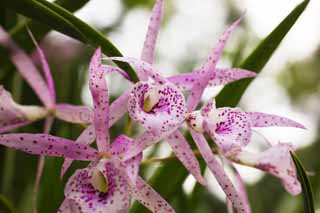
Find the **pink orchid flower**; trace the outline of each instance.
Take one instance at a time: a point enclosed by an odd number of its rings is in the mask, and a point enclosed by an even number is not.
[[[94,149],[85,144],[77,143],[70,140],[53,136],[46,134],[37,134],[18,133],[14,134],[4,134],[0,135],[0,144],[9,147],[31,154],[45,156],[62,157],[75,160],[93,161],[87,168],[77,170],[73,176],[68,181],[65,191],[66,198],[60,208],[59,212],[73,212],[79,208],[86,212],[97,212],[101,211],[116,212],[127,209],[129,206],[131,196],[139,201],[153,212],[174,212],[167,202],[146,183],[141,177],[137,176],[138,167],[142,156],[141,154],[123,162],[119,157],[129,147],[128,143],[132,143],[132,139],[122,135],[117,138],[112,144],[109,154],[105,153],[99,153]],[[93,135],[88,132],[88,135]]]
[[[257,128],[274,126],[283,127],[292,127],[304,129],[306,128],[297,122],[287,118],[275,115],[257,112],[245,112],[238,108],[231,108],[227,107],[219,108],[215,108],[215,101],[211,100],[200,109],[202,110],[190,113],[188,119],[187,119],[189,126],[199,133],[207,132],[218,147],[219,152],[226,157],[237,162],[246,162],[246,164],[268,172],[271,174],[280,178],[284,184],[285,188],[293,195],[300,193],[301,189],[295,172],[295,168],[290,155],[290,151],[294,151],[293,147],[289,144],[280,144],[273,146],[263,153],[255,155],[242,149],[251,141],[252,128],[258,127]]]
[[[170,205],[140,177],[138,175],[138,168],[143,154],[141,153],[126,160],[124,156],[133,140],[121,134],[110,146],[109,139],[109,113],[108,90],[104,75],[116,69],[113,67],[103,68],[99,62],[101,59],[101,50],[98,48],[90,64],[90,89],[94,100],[93,123],[78,137],[77,142],[45,134],[6,134],[0,135],[0,144],[9,147],[29,153],[44,156],[57,156],[66,158],[66,162],[73,160],[81,160],[92,161],[87,168],[77,170],[67,183],[65,190],[65,198],[58,212],[72,212],[80,210],[86,212],[99,212],[103,211],[112,212],[118,212],[125,211],[129,208],[131,197],[139,201],[153,212],[174,212]],[[89,141],[93,141],[96,135],[98,151],[88,146]]]
[[[58,212],[72,212],[77,209],[86,212],[99,212],[103,211],[110,212],[118,212],[125,211],[129,208],[131,196],[139,201],[153,212],[175,212],[168,203],[145,182],[138,175],[139,164],[142,158],[142,152],[127,159],[126,154],[131,146],[133,139],[120,135],[110,146],[109,130],[110,122],[109,111],[109,98],[107,85],[105,75],[110,72],[115,71],[115,67],[105,66],[101,66],[101,51],[99,47],[93,56],[89,66],[90,78],[89,84],[94,103],[93,120],[93,124],[84,131],[77,140],[77,144],[92,143],[95,134],[99,153],[100,151],[100,159],[91,163],[87,168],[76,171],[74,175],[69,180],[65,189],[65,199]],[[72,160],[67,158],[64,163],[63,172],[69,167]]]
[[[166,139],[169,143],[173,151],[182,163],[197,180],[200,184],[206,185],[205,181],[201,174],[199,164],[183,134],[178,129],[184,121],[187,109],[192,110],[190,103],[186,105],[181,90],[191,90],[191,96],[195,95],[199,96],[207,86],[214,86],[223,84],[244,78],[254,77],[255,73],[246,70],[236,69],[216,69],[215,66],[209,66],[211,59],[200,69],[188,74],[181,74],[167,78],[162,77],[157,70],[152,67],[156,39],[159,31],[163,8],[163,0],[158,0],[155,5],[151,16],[145,41],[140,60],[138,59],[126,57],[112,57],[107,59],[116,60],[129,63],[137,68],[138,75],[141,81],[137,83],[131,91],[128,103],[128,108],[129,114],[134,120],[142,125],[146,130],[144,133],[136,138],[134,147],[130,151],[127,156],[131,157],[142,151],[147,147],[152,145],[158,142],[162,139]],[[213,58],[212,53],[216,58],[220,57],[226,39],[232,30],[230,28],[223,35],[218,45],[207,58]],[[202,85],[197,89],[194,88],[200,81]],[[237,25],[239,19],[236,24],[232,25],[232,29]],[[192,101],[194,106],[197,100]],[[207,79],[207,81],[202,81],[200,79]]]
[[[257,153],[252,153],[244,150],[232,159],[235,161],[235,162],[262,170],[280,179],[284,187],[289,193],[293,195],[297,195],[301,193],[301,186],[298,180],[296,171],[294,163],[291,157],[290,152],[294,152],[295,148],[289,143],[279,143],[276,145],[272,146],[266,150],[261,153],[255,154]]]
[[[42,50],[35,40],[31,32],[28,32],[36,47],[36,52],[40,60],[41,66],[44,73],[45,81],[32,60],[22,49],[18,47],[5,30],[0,27],[0,44],[9,50],[11,60],[22,76],[28,83],[44,105],[44,107],[36,106],[25,106],[19,105],[13,101],[10,94],[0,85],[0,133],[6,132],[29,124],[32,122],[45,118],[44,129],[44,133],[49,133],[55,117],[65,121],[73,123],[88,124],[92,122],[93,118],[93,112],[89,107],[83,106],[77,106],[64,103],[56,104],[56,98],[53,79],[50,70],[48,63]],[[40,182],[45,160],[43,156],[39,160],[37,172],[34,189],[34,196],[33,200],[34,204],[34,212],[36,212],[36,197]],[[116,102],[109,107],[113,115],[117,115],[120,108],[118,102]],[[112,116],[111,125],[117,121],[120,117]],[[119,72],[127,77],[121,69]]]

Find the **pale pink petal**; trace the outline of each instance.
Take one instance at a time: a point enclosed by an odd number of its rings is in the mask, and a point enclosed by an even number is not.
[[[236,27],[239,23],[242,18],[243,17],[241,17],[229,27],[225,30],[223,34],[220,38],[219,41],[208,56],[206,61],[203,65],[197,72],[200,76],[198,80],[193,86],[191,90],[191,93],[187,101],[187,106],[188,112],[194,111],[200,101],[203,92],[207,85],[209,81],[215,79],[216,73],[215,71],[217,62],[220,59],[226,43],[231,33]]]
[[[102,55],[101,52],[101,48],[97,48],[91,60],[89,68],[90,77],[89,84],[90,90],[93,98],[94,108],[94,122],[96,134],[96,140],[99,152],[103,152],[107,151],[110,147],[109,124],[109,97],[107,83],[105,77],[105,72],[100,70],[101,66],[101,59]]]
[[[169,132],[166,134],[161,135],[159,132],[149,131],[145,131],[145,132],[138,136],[125,152],[123,155],[123,160],[127,160],[141,153],[145,149],[150,146],[158,142],[162,139],[168,136],[171,132]]]
[[[41,76],[38,70],[30,58],[23,50],[18,47],[8,34],[1,26],[0,29],[0,44],[9,50],[10,54],[10,58],[11,60],[23,77],[29,84],[34,91],[46,107],[53,108],[54,104],[54,100],[51,98],[50,91],[46,83]]]
[[[287,191],[293,195],[298,195],[301,191],[301,186],[297,178],[295,166],[290,154],[290,151],[294,151],[293,145],[286,143],[280,143],[265,151],[257,156],[257,160],[255,166],[256,167],[269,173],[281,179],[282,183]]]
[[[94,125],[92,124],[86,128],[80,135],[75,142],[76,143],[78,143],[88,145],[92,144],[95,140],[95,134]],[[69,158],[65,158],[64,162],[62,166],[60,174],[60,178],[62,179],[65,173],[71,165],[73,161],[73,159]]]
[[[7,125],[0,128],[0,133],[2,133],[9,132],[13,130],[27,125],[31,123],[29,122],[19,122],[19,123]]]
[[[246,113],[245,113],[238,108],[229,108],[219,108],[214,111],[215,112],[210,114],[211,117],[204,122],[204,128],[206,132],[208,132],[217,145],[220,151],[226,155],[233,155],[240,152],[242,148],[247,145],[250,141],[252,132],[251,129],[251,123]]]
[[[139,171],[140,164],[143,156],[142,151],[141,153],[125,161],[124,162],[127,175],[130,181],[131,185],[136,185],[136,183]]]
[[[93,114],[92,109],[86,106],[80,106],[62,103],[63,104],[57,104],[56,106],[55,113],[56,117],[62,120],[73,123],[86,124],[91,123],[93,119]]]
[[[123,70],[117,67],[112,66],[108,65],[101,65],[100,70],[106,74],[113,72],[115,72],[119,74],[123,77],[129,81],[130,81],[130,78],[128,74]]]
[[[222,36],[220,37],[218,42],[214,48],[212,50],[208,56],[205,63],[204,64],[201,69],[202,70],[204,70],[204,72],[211,72],[215,70],[217,62],[218,62],[222,55],[226,43],[234,29],[237,27],[240,22],[242,18],[241,16],[238,20],[237,20],[223,32]]]
[[[72,209],[70,207],[69,203],[67,199],[64,199],[57,212],[60,213],[72,213]]]
[[[66,104],[57,104],[56,109],[56,117],[62,120],[73,123],[87,124],[92,122],[93,118],[93,114],[92,109],[86,106],[81,106]],[[129,91],[124,92],[124,93],[111,103],[109,110],[110,110],[109,115],[109,128],[111,127],[126,113],[127,109],[127,103],[130,95],[130,91]]]
[[[235,175],[236,187],[238,190],[240,195],[243,199],[244,204],[244,208],[248,209],[247,210],[247,212],[251,212],[251,209],[249,201],[245,184],[242,177],[241,176],[237,169],[231,164],[230,164],[232,167]]]
[[[153,68],[152,65],[146,62],[135,58],[127,57],[110,57],[106,59],[117,61],[120,61],[129,63],[136,67],[140,72],[143,76],[148,76],[158,83],[161,84],[162,84],[165,82],[165,78],[162,77],[158,72],[158,71]]]
[[[234,213],[233,206],[232,207],[232,202],[228,199],[227,198],[226,205],[227,209],[227,213]]]
[[[147,32],[144,43],[143,50],[142,48],[141,60],[148,62],[150,64],[152,64],[154,60],[155,45],[156,43],[158,33],[159,33],[161,21],[163,13],[163,0],[157,0],[153,8],[151,17],[150,18]],[[142,78],[142,80],[146,80],[144,79]]]
[[[180,161],[195,178],[200,184],[205,185],[206,185],[206,181],[203,177],[201,173],[200,167],[198,161],[193,152],[189,144],[179,130],[178,130],[173,133],[166,139],[170,145],[173,151]]]
[[[136,186],[132,190],[132,197],[139,201],[142,204],[152,212],[161,213],[171,213],[175,212],[168,202],[163,199],[159,194],[140,177],[138,177]]]
[[[6,134],[0,135],[0,144],[9,147],[31,154],[50,156],[68,157],[77,160],[89,160],[89,161],[97,159],[97,151],[94,149],[86,145],[75,143],[73,141],[66,139],[53,136],[46,134],[36,134],[18,133],[16,134]]]
[[[133,145],[134,141],[133,139],[128,137],[124,135],[121,135],[116,138],[112,144],[110,151],[111,155],[117,157],[121,157],[121,159],[130,148]],[[125,169],[126,172],[131,184],[134,185],[136,184],[136,180],[138,175],[140,163],[142,159],[142,153],[143,152],[139,153],[135,156],[124,161],[123,162]]]
[[[12,130],[19,127],[26,125],[32,122],[43,118],[47,115],[47,111],[44,108],[36,106],[26,106],[18,105],[18,104],[14,102],[10,93],[8,92],[0,85],[0,133]]]
[[[129,150],[130,146],[133,142],[133,139],[123,134],[121,134],[112,142],[110,150],[110,154],[115,157],[123,155],[123,154]]]
[[[36,47],[37,52],[40,59],[41,64],[46,80],[51,97],[51,98],[55,103],[56,99],[55,90],[53,78],[51,73],[49,65],[46,59],[45,55],[43,51],[39,46],[32,33],[28,27],[27,30],[33,42]]]
[[[272,126],[287,127],[294,127],[299,128],[306,129],[303,125],[297,122],[287,118],[275,115],[257,112],[248,112],[246,113],[252,122],[252,126],[255,127],[268,127]]]
[[[125,92],[115,100],[111,103],[110,107],[109,118],[109,128],[113,126],[127,111],[128,108],[127,103],[130,95],[130,91],[127,91]]]
[[[201,84],[201,81],[197,81],[192,88],[190,92],[191,92],[187,100],[187,104],[186,102],[187,107],[187,111],[190,112],[191,112],[195,110],[197,106],[200,101],[204,88],[205,90],[206,82],[205,84]]]
[[[93,163],[86,168],[77,170],[70,178],[67,183],[65,189],[65,195],[66,199],[73,201],[75,205],[81,208],[82,212],[125,212],[129,208],[130,202],[128,183],[127,182],[124,174],[121,169],[117,163],[111,160],[103,159],[97,164]],[[94,188],[92,184],[92,173],[94,169],[98,169],[102,173],[104,177],[107,181],[107,192],[101,192]]]
[[[196,81],[198,80],[199,76],[197,73],[193,72],[191,73],[184,73],[172,76],[167,78],[169,81],[176,85],[176,87],[180,90],[191,90]]]
[[[215,86],[224,85],[229,83],[235,81],[246,78],[251,78],[256,76],[256,73],[247,70],[236,68],[231,68],[227,69],[217,69],[213,72],[215,72],[215,75],[213,79],[209,81],[208,86]]]
[[[243,199],[232,183],[228,176],[226,174],[222,166],[217,160],[211,150],[204,136],[203,135],[192,130],[191,129],[191,134],[202,156],[207,164],[208,167],[212,172],[216,178],[219,184],[225,193],[227,197],[232,203],[237,212],[242,212],[246,213],[248,212],[245,206]]]
[[[186,111],[185,104],[185,100],[183,95],[172,83],[166,82],[165,84],[159,85],[147,82],[138,82],[132,90],[130,98],[128,102],[128,110],[129,114],[132,119],[140,124],[144,127],[149,131],[154,130],[161,132],[174,131],[173,129],[178,127],[184,120],[185,115]],[[147,99],[152,99],[152,108],[147,112],[144,107]]]

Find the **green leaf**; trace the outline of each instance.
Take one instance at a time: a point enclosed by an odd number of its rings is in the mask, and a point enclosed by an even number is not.
[[[7,213],[13,213],[17,212],[13,205],[6,197],[1,194],[0,195],[0,212]]]
[[[240,68],[250,70],[259,73],[263,68],[269,60],[285,36],[291,28],[295,23],[305,9],[309,2],[310,1],[303,1],[263,40],[260,43],[252,53],[241,63]],[[216,98],[216,102],[218,107],[226,106],[235,107],[240,100],[246,89],[252,81],[254,79],[243,79],[226,85]]]
[[[247,69],[259,72],[268,61],[282,40],[307,6],[308,1],[305,1],[300,4],[261,42],[242,64],[241,67]],[[188,175],[185,169],[180,169],[181,165],[173,161],[168,162],[157,170],[150,180],[150,185],[156,189],[164,198],[171,202],[174,197],[177,190],[182,186],[183,182]],[[216,99],[219,106],[236,106],[245,90],[252,80],[246,79],[227,85],[221,92]],[[132,209],[131,213],[138,212],[143,212],[143,207],[136,204]],[[202,168],[204,166],[204,162],[199,161]],[[168,179],[169,177],[171,181],[162,181]]]
[[[123,56],[120,52],[103,34],[89,26],[89,25],[76,17],[70,12],[57,4],[51,3],[45,0],[6,0],[6,6],[19,13],[23,15],[36,20],[47,25],[56,30],[63,33],[92,46],[95,47],[101,46],[102,50],[106,55],[111,56]],[[137,82],[138,78],[134,70],[126,63],[121,62],[117,62],[118,66],[126,71],[130,77],[132,81]]]
[[[294,162],[298,176],[299,180],[301,184],[303,194],[304,202],[304,207],[305,213],[313,213],[315,212],[313,195],[311,185],[305,170],[302,165],[302,164],[298,158],[297,155],[292,152],[291,151],[291,156]]]

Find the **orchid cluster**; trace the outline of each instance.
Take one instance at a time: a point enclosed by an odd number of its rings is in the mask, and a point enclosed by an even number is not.
[[[271,146],[261,153],[251,153],[245,149],[250,142],[254,129],[272,126],[303,128],[304,126],[290,119],[274,115],[257,112],[246,112],[239,108],[216,108],[214,97],[197,110],[203,91],[208,87],[222,85],[245,78],[255,77],[255,72],[236,68],[216,68],[229,36],[239,23],[241,18],[227,28],[200,68],[188,73],[165,77],[153,66],[155,47],[163,12],[163,0],[157,0],[153,9],[140,59],[125,57],[103,57],[100,48],[96,49],[89,65],[89,85],[94,105],[93,109],[85,106],[77,106],[64,103],[56,104],[54,86],[49,67],[43,52],[34,40],[44,73],[45,80],[27,54],[17,46],[6,32],[0,28],[0,44],[9,50],[11,60],[45,106],[27,106],[16,104],[7,90],[0,86],[0,144],[28,153],[43,156],[56,156],[65,158],[61,171],[62,178],[74,160],[90,161],[86,168],[76,170],[66,184],[64,193],[65,198],[57,212],[127,212],[132,199],[138,200],[152,212],[174,212],[173,208],[139,176],[139,168],[145,149],[163,140],[168,142],[176,156],[199,183],[205,186],[206,181],[201,172],[197,157],[183,134],[186,129],[190,132],[198,150],[225,193],[228,200],[238,212],[251,212],[242,179],[236,171],[235,182],[227,175],[217,156],[220,156],[222,161],[233,168],[234,163],[257,168],[279,178],[287,191],[293,195],[300,194],[301,188],[290,153],[295,149],[290,143],[279,143]],[[108,86],[105,77],[112,72],[116,72],[132,83],[125,71],[113,66],[102,64],[104,60],[126,62],[136,68],[139,81],[133,84],[131,89],[125,92],[110,104]],[[53,136],[48,134],[54,118],[73,123],[86,124],[86,128],[75,141]],[[121,134],[112,142],[110,142],[109,129],[127,112],[133,121],[143,127],[144,132],[134,138]],[[46,119],[44,133],[37,134],[21,133],[3,133],[41,119]],[[96,140],[97,149],[90,146]],[[213,142],[208,143],[209,137]]]

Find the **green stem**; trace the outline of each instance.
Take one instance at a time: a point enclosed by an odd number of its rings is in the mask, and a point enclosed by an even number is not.
[[[5,195],[11,191],[13,176],[14,178],[15,161],[16,155],[16,151],[13,149],[7,148],[5,152],[4,166],[3,173],[2,191]],[[12,86],[12,95],[15,100],[19,102],[21,98],[22,88],[22,80],[21,76],[17,73],[15,73],[13,77]]]

